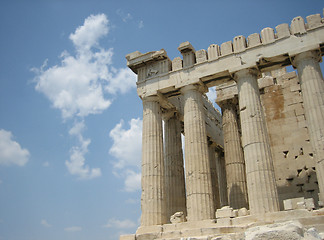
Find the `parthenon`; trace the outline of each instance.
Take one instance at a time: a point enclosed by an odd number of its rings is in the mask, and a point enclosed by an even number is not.
[[[122,240],[131,239],[241,239],[248,227],[299,219],[303,226],[316,228],[320,232],[324,232],[324,81],[319,63],[324,55],[324,20],[319,13],[305,17],[306,21],[301,17],[297,17],[292,20],[290,26],[286,23],[278,25],[275,30],[271,28],[265,28],[259,33],[250,34],[247,38],[240,36],[220,45],[212,44],[206,49],[196,51],[189,42],[181,43],[178,49],[182,56],[171,61],[164,49],[143,54],[137,51],[126,56],[128,67],[137,74],[137,92],[143,103],[141,225],[135,234],[121,236]],[[216,86],[217,97],[216,101],[221,109],[221,114],[206,97],[209,88]],[[294,72],[287,72],[286,67],[291,65],[298,71]],[[184,147],[181,140],[182,133],[184,137]],[[226,234],[233,238],[223,238]]]

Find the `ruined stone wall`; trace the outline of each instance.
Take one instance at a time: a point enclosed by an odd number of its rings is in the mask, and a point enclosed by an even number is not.
[[[315,162],[313,159],[313,153],[309,138],[309,135],[303,107],[303,102],[298,78],[295,72],[286,73],[278,72],[272,72],[272,76],[265,76],[259,80],[259,84],[261,95],[261,99],[263,106],[268,130],[270,137],[271,148],[274,161],[275,173],[279,196],[280,207],[283,209],[283,200],[286,199],[299,197],[314,198],[316,204],[318,201],[318,186],[315,169]]]

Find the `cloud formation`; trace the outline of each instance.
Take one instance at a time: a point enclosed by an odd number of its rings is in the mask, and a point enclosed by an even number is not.
[[[23,166],[28,162],[30,155],[30,154],[28,150],[21,147],[19,143],[13,140],[13,136],[11,132],[3,129],[0,129],[0,164],[3,165],[8,165],[6,166],[13,165]]]
[[[133,19],[133,16],[129,13],[125,13],[122,9],[118,9],[116,12],[118,16],[122,19],[122,21],[126,23],[127,21],[128,23],[128,21]]]
[[[100,168],[96,168],[90,169],[89,165],[85,165],[85,155],[88,151],[88,146],[91,142],[91,140],[89,139],[84,139],[82,135],[82,131],[84,130],[85,126],[84,121],[80,121],[82,122],[78,122],[70,129],[69,134],[72,136],[78,137],[77,138],[79,142],[79,146],[75,146],[71,148],[70,153],[70,160],[65,162],[66,165],[70,174],[75,175],[79,177],[79,179],[90,179],[101,176],[101,172]]]
[[[129,129],[124,129],[124,121],[122,120],[111,130],[109,134],[113,141],[113,145],[108,152],[118,160],[114,163],[114,167],[119,168],[123,168],[126,166],[134,166],[139,167],[141,162],[141,153],[142,131],[142,120],[138,118],[136,119],[131,119],[128,123],[130,127]]]
[[[48,223],[45,219],[42,219],[41,221],[41,225],[43,225],[43,226],[48,228],[51,227],[52,227],[52,225]]]
[[[32,69],[36,74],[35,80],[36,84],[35,89],[45,95],[51,102],[53,107],[60,110],[64,120],[72,118],[76,116],[80,117],[84,117],[90,114],[99,114],[110,106],[112,102],[112,98],[108,94],[124,93],[136,85],[136,76],[127,68],[122,68],[116,69],[112,65],[113,48],[105,49],[100,46],[99,40],[106,36],[109,32],[109,22],[105,14],[100,14],[96,15],[92,15],[85,19],[84,24],[76,29],[69,37],[75,48],[76,52],[75,57],[66,51],[62,52],[60,65],[56,65],[48,68],[46,60],[40,69],[36,68]]]
[[[113,141],[113,145],[111,147],[109,151],[110,155],[114,156],[116,160],[113,164],[118,176],[121,176],[124,180],[125,187],[124,188],[125,191],[132,192],[140,189],[141,183],[140,185],[141,176],[140,171],[141,159],[142,137],[142,120],[138,118],[136,119],[131,119],[128,124],[129,124],[129,129],[124,129],[124,121],[122,120],[111,130],[109,134]]]
[[[70,159],[65,162],[70,174],[78,176],[81,179],[91,179],[102,175],[100,168],[91,168],[85,164],[85,156],[88,152],[88,147],[91,142],[89,138],[84,138],[81,132],[84,128],[84,118],[92,114],[100,114],[112,104],[113,100],[119,93],[124,94],[132,88],[136,88],[136,76],[129,68],[115,68],[112,64],[113,48],[107,49],[100,46],[100,40],[107,36],[110,28],[109,21],[105,14],[99,14],[97,15],[91,15],[85,19],[83,25],[78,27],[75,32],[70,34],[69,38],[72,42],[75,49],[75,54],[73,55],[66,51],[62,51],[60,64],[49,67],[47,65],[48,61],[46,60],[41,68],[36,68],[32,69],[36,75],[34,79],[36,83],[35,89],[39,92],[43,93],[50,101],[53,107],[60,110],[63,120],[66,121],[71,119],[78,123],[69,132],[70,135],[76,137],[78,144],[70,149]]]

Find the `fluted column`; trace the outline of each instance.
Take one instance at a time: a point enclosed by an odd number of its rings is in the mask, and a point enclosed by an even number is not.
[[[239,104],[242,136],[242,145],[244,153],[244,157],[246,166],[246,171],[249,205],[251,214],[263,214],[263,213],[279,211],[279,207],[278,196],[275,178],[274,169],[270,146],[268,133],[267,132],[265,119],[260,99],[260,94],[258,86],[256,72],[249,70],[242,70],[234,74],[237,81],[238,87]]]
[[[246,178],[245,165],[241,143],[240,136],[238,129],[237,117],[236,108],[237,101],[229,100],[221,103],[224,143],[225,164],[226,168],[227,190],[229,204],[232,208],[236,209],[243,208],[243,207],[248,208],[248,198],[247,193]]]
[[[190,85],[183,88],[181,91],[184,96],[184,121],[185,143],[186,188],[187,193],[187,207],[188,221],[196,221],[214,218],[214,211],[211,180],[208,152],[207,138],[205,118],[202,100],[202,95],[195,86]]]
[[[157,97],[149,97],[143,100],[143,121],[142,144],[142,190],[141,205],[142,209],[141,226],[159,225],[167,222],[166,215],[166,205],[164,181],[164,170],[163,147],[162,112]]]
[[[322,74],[319,63],[320,57],[318,52],[314,51],[310,51],[299,54],[295,57],[293,62],[297,69],[301,87],[306,119],[310,137],[310,141],[314,152],[314,158],[316,162],[316,171],[319,187],[320,195],[320,200],[324,201],[324,83]]]
[[[226,171],[225,164],[225,159],[223,154],[219,149],[216,153],[215,158],[216,156],[216,165],[218,181],[219,191],[220,203],[220,207],[227,206],[228,206],[227,189]]]
[[[215,147],[213,143],[210,143],[208,147],[209,153],[210,170],[211,174],[211,180],[213,197],[214,207],[215,210],[220,208],[220,200],[219,191],[218,180],[216,162],[216,158],[215,153],[216,155],[215,148]]]
[[[167,212],[167,217],[169,221],[171,215],[172,215],[176,212],[183,212],[186,216],[186,198],[185,187],[184,168],[182,147],[181,136],[181,127],[179,119],[177,118],[177,114],[173,111],[164,113],[164,140],[165,144],[164,147],[165,169],[165,181]]]

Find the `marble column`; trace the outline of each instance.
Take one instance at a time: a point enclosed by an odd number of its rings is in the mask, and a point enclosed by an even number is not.
[[[246,179],[245,165],[238,126],[236,108],[237,100],[228,100],[221,103],[222,113],[223,132],[224,140],[224,149],[226,172],[227,185],[227,189],[228,199],[230,207],[235,209],[239,209],[244,207],[248,209],[248,201]]]
[[[219,191],[218,180],[216,162],[216,151],[215,147],[213,143],[210,143],[208,147],[209,153],[210,170],[211,174],[211,180],[213,197],[214,207],[215,210],[220,208],[220,200]]]
[[[216,165],[218,181],[219,191],[220,203],[220,207],[227,206],[228,206],[227,189],[226,171],[225,164],[225,160],[224,155],[219,149],[216,153],[215,158],[216,156]]]
[[[249,205],[251,214],[263,214],[263,213],[279,211],[279,205],[277,189],[269,138],[267,131],[265,119],[260,99],[260,94],[257,81],[257,72],[255,71],[246,69],[235,73],[235,77],[238,87],[238,91],[240,115],[242,135],[242,145],[244,153],[248,193]]]
[[[185,185],[184,168],[182,147],[181,136],[181,127],[180,122],[175,111],[168,111],[163,115],[164,123],[164,141],[165,175],[165,183],[167,211],[167,217],[169,221],[170,216],[177,212],[183,212],[186,216],[186,200]]]
[[[145,226],[158,225],[167,223],[165,190],[163,146],[162,114],[159,102],[157,97],[153,96],[143,99],[143,120],[142,143],[142,190],[141,205],[142,209],[141,226]]]
[[[197,87],[189,84],[180,90],[184,97],[184,122],[185,144],[186,187],[187,203],[187,217],[188,221],[196,221],[208,219],[213,219],[215,216],[215,211],[213,203],[212,188],[208,152],[208,148],[205,118],[201,92],[199,92]]]
[[[319,53],[316,51],[310,51],[299,54],[294,57],[293,63],[297,69],[301,87],[306,120],[310,137],[310,141],[314,152],[314,158],[316,162],[316,173],[320,190],[319,196],[321,201],[324,201],[324,84],[323,77],[319,63],[320,57]]]

